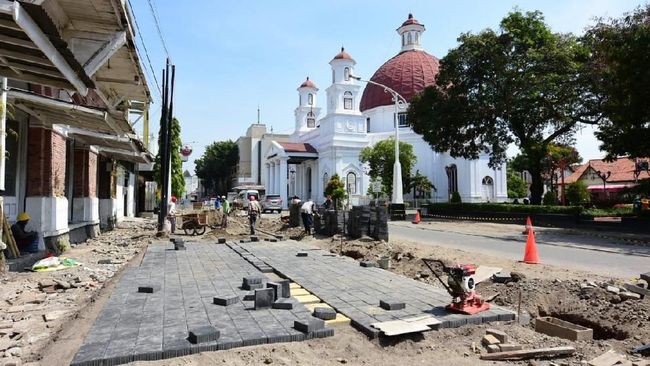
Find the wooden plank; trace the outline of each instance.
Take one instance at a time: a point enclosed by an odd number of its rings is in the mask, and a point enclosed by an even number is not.
[[[32,49],[38,49],[38,47],[31,41],[4,35],[0,33],[0,42],[2,42],[14,45]]]
[[[51,67],[55,67],[47,58],[43,57],[36,56],[29,54],[13,51],[4,49],[0,49],[0,56],[6,57],[22,61],[25,61],[41,65]]]
[[[557,356],[570,355],[575,353],[575,348],[570,346],[565,346],[563,347],[545,348],[529,350],[524,350],[484,354],[479,357],[483,360],[509,360],[528,359],[543,356]]]
[[[4,19],[0,19],[0,28],[2,28],[20,31],[22,32],[22,30],[15,22],[8,20]]]
[[[429,315],[421,316],[407,318],[391,321],[375,323],[371,324],[371,326],[380,330],[387,336],[391,336],[409,333],[428,331],[432,329],[432,326],[441,324],[441,321]]]
[[[503,268],[484,266],[479,266],[476,271],[476,272],[473,276],[475,283],[477,284],[486,280],[492,277],[493,274],[500,272]]]

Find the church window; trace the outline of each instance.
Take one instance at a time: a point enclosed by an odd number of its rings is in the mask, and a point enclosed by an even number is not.
[[[370,131],[370,117],[367,117],[366,120],[366,130],[368,134]]]
[[[344,70],[344,77],[345,81],[349,81],[350,70],[347,66]]]
[[[308,96],[308,105],[312,105],[314,104],[313,101],[313,94],[309,93]]]
[[[493,179],[489,176],[487,176],[483,178],[482,183],[484,185],[493,185]]]
[[[351,92],[347,91],[344,94],[344,109],[350,110],[353,109],[353,96]]]
[[[329,178],[328,173],[324,173],[323,178],[323,188],[324,190],[327,186],[329,181]]]
[[[303,95],[299,94],[299,105],[302,105],[302,96]]]
[[[402,46],[406,45],[406,33],[402,33]]]
[[[333,68],[332,73],[332,83],[336,82],[335,81],[335,71]]]
[[[412,44],[412,37],[410,32],[408,32],[407,37],[407,42],[408,44]]]
[[[418,44],[420,43],[420,39],[419,39],[420,34],[421,33],[417,32],[415,34],[415,43]]]
[[[349,194],[356,194],[356,174],[353,172],[349,172],[346,178],[346,182],[347,190]]]
[[[399,124],[399,127],[407,127],[409,126],[407,118],[407,113],[405,112],[401,112],[397,114],[397,120]]]
[[[448,194],[450,199],[451,197],[454,192],[458,192],[458,184],[457,167],[454,163],[444,168],[445,169],[448,180]]]
[[[315,120],[316,122],[315,116],[313,112],[309,112],[307,115],[307,127],[310,128],[314,128],[315,126]]]

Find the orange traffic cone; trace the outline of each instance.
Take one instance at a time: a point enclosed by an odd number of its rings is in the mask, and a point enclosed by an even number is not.
[[[530,230],[528,234],[523,262],[529,264],[539,264],[540,262],[539,257],[537,252],[535,236],[534,231]]]
[[[525,230],[521,233],[525,235],[526,235],[530,233],[533,229],[532,222],[530,216],[528,216],[526,221]]]
[[[420,210],[416,211],[416,214],[412,222],[414,224],[419,224],[421,220],[421,219],[419,211]]]

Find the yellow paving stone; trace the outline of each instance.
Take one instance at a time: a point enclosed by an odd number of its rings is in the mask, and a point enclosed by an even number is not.
[[[305,307],[309,309],[312,313],[315,307],[321,307],[332,308],[326,303],[311,303],[309,304],[305,304]]]
[[[326,324],[329,325],[333,326],[338,325],[349,325],[351,320],[347,317],[339,313],[338,312],[335,319],[325,321]]]
[[[289,283],[291,284],[289,285],[290,289],[300,289],[302,288],[299,284],[295,283],[291,282],[293,283]]]
[[[312,294],[310,292],[304,289],[300,288],[301,289],[291,289],[291,291],[290,291],[292,296],[308,295]]]
[[[310,294],[311,295],[304,295],[292,296],[297,299],[300,303],[305,304],[320,303],[321,301],[322,300],[315,296]]]

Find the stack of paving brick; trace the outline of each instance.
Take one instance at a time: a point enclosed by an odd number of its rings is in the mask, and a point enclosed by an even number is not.
[[[289,209],[290,216],[289,217],[289,223],[290,227],[297,227],[301,225],[301,218],[300,211],[301,205],[299,204],[292,204]]]
[[[362,237],[364,231],[361,224],[362,206],[354,206],[351,211],[349,211],[347,220],[346,225],[346,232],[348,236],[354,239]]]
[[[376,206],[373,211],[374,215],[371,215],[371,222],[372,230],[369,235],[378,240],[388,240],[388,216],[386,208],[383,206]]]

